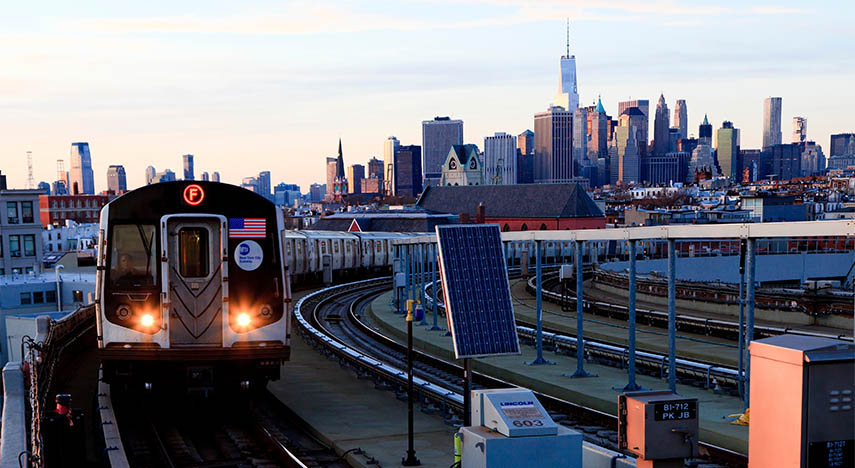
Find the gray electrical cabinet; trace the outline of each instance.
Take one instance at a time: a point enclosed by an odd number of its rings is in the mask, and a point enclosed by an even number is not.
[[[508,389],[476,390],[472,392],[471,425],[460,429],[463,439],[462,468],[522,468],[527,467],[582,468],[582,434],[555,423],[530,390],[518,388]]]
[[[853,454],[855,433],[855,394],[855,344],[837,340],[794,335],[782,335],[751,342],[749,348],[751,356],[750,383],[749,468],[782,467],[812,468],[816,467],[849,468],[855,466]]]

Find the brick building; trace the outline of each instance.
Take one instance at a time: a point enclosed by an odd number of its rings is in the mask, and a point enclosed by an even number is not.
[[[64,225],[66,220],[72,220],[80,224],[89,223],[99,223],[100,209],[110,201],[109,195],[40,195],[39,200],[39,208],[41,223],[43,227],[50,225]]]

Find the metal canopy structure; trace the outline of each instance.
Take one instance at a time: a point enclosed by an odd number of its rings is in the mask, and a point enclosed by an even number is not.
[[[512,354],[520,354],[520,350],[501,235],[498,225],[447,225],[436,227],[439,251],[442,284],[456,358],[465,358]]]

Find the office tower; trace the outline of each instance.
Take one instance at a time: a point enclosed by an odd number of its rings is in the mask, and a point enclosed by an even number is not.
[[[595,108],[587,112],[587,138],[588,142],[587,155],[588,159],[595,163],[599,157],[604,157],[608,154],[609,128],[609,123],[611,119],[606,113],[600,98],[598,96],[598,102]]]
[[[146,167],[145,172],[145,177],[146,185],[152,184],[154,179],[155,178],[157,174],[156,169],[152,166],[150,165]]]
[[[712,147],[712,125],[708,121],[707,115],[705,114],[704,120],[699,126],[699,133],[698,144],[700,145],[704,144]]]
[[[703,143],[699,143],[697,147],[693,150],[689,165],[689,172],[688,176],[692,178],[695,173],[709,171],[712,176],[720,175],[720,171],[713,152],[713,148],[709,144]]]
[[[204,181],[210,181],[209,173],[206,171],[201,173],[201,180]]]
[[[765,148],[764,151],[768,156],[770,166],[769,177],[773,176],[779,180],[785,181],[801,176],[801,163],[802,149],[800,144],[778,144]]]
[[[669,145],[670,141],[669,134],[669,114],[667,105],[664,99],[664,95],[661,94],[657,104],[654,121],[654,141],[653,154],[659,156],[666,154],[669,150]]]
[[[521,155],[528,156],[533,155],[534,139],[534,132],[528,129],[523,132],[517,136],[517,147]]]
[[[317,203],[323,201],[326,194],[326,188],[325,184],[319,184],[315,183],[310,185],[309,197],[309,201]]]
[[[174,172],[169,169],[165,169],[164,171],[156,174],[151,183],[169,182],[177,180]]]
[[[347,178],[350,183],[351,189],[351,193],[357,194],[361,192],[362,181],[365,177],[365,166],[359,164],[355,164],[348,167]]]
[[[435,117],[435,120],[422,121],[422,166],[424,181],[424,186],[438,184],[441,177],[441,169],[448,155],[451,146],[455,144],[463,144],[463,120],[452,120],[448,117]]]
[[[485,185],[507,185],[516,183],[517,177],[517,157],[516,138],[512,135],[502,132],[497,132],[492,136],[485,137],[484,142],[484,151]]]
[[[552,106],[547,111],[535,114],[534,119],[535,135],[534,149],[533,178],[535,183],[553,183],[568,182],[574,177],[572,156],[573,112],[565,111],[562,107]]]
[[[126,173],[125,168],[121,165],[109,165],[107,172],[107,190],[117,195],[127,191]]]
[[[830,152],[829,156],[833,156],[855,154],[855,133],[843,133],[839,134],[834,134],[830,136]]]
[[[686,101],[682,99],[678,99],[675,106],[673,128],[676,128],[679,132],[679,138],[688,138],[688,132],[687,134],[688,127],[687,110]]]
[[[732,122],[728,121],[724,121],[721,128],[716,131],[716,154],[718,162],[722,175],[731,179],[737,182],[741,179],[739,157],[739,140],[738,129],[734,128]]]
[[[258,180],[254,177],[246,177],[242,179],[240,186],[245,189],[258,193],[259,192],[258,187]]]
[[[688,181],[688,168],[691,154],[684,152],[670,152],[663,156],[649,156],[643,163],[643,171],[646,175],[645,181],[653,185],[669,185],[673,183],[684,183]],[[678,129],[672,129],[678,132]]]
[[[792,143],[804,143],[807,139],[807,120],[805,117],[795,116],[793,119],[793,130]]]
[[[641,159],[639,155],[639,143],[636,137],[638,133],[638,127],[622,125],[627,120],[624,120],[615,130],[615,135],[609,149],[610,169],[610,184],[614,184],[627,185],[631,183],[641,183],[641,169],[640,165]]]
[[[782,97],[769,97],[764,100],[763,123],[763,148],[774,145],[782,144],[782,133],[781,129],[782,117],[781,109],[782,105]]]
[[[640,158],[644,159],[642,155],[646,154],[647,145],[639,135],[644,135],[643,127],[648,120],[642,109],[635,107],[631,107],[623,110],[618,119],[618,127],[615,127],[615,132],[620,126],[629,127],[634,127],[636,130],[634,138],[638,146],[638,153]],[[611,149],[609,149],[609,154],[611,154]]]
[[[7,190],[7,180],[6,175],[4,175],[3,176],[2,171],[0,171],[0,190]]]
[[[83,194],[94,194],[94,175],[91,162],[90,149],[88,143],[84,142],[74,142],[71,146],[71,153],[70,158],[71,166],[68,190],[71,195]]]
[[[576,125],[573,126],[573,145],[572,152],[573,156],[574,168],[578,169],[587,156],[588,138],[588,112],[589,108],[583,107],[578,107],[573,112],[573,120]],[[578,174],[578,170],[574,170],[574,174]]]
[[[341,202],[348,192],[348,181],[345,174],[345,169],[343,160],[343,156],[341,139],[339,139],[338,155],[336,161],[336,174],[334,180],[334,191],[333,193],[334,201]]]
[[[394,195],[393,189],[395,185],[393,164],[395,151],[400,147],[400,143],[395,136],[390,136],[384,143],[384,154],[383,161],[384,165],[383,176],[385,187],[385,191],[387,195]]]
[[[579,100],[577,89],[576,64],[574,55],[570,55],[569,48],[569,19],[567,25],[567,33],[566,54],[561,57],[560,62],[560,75],[558,92],[555,96],[553,105],[563,107],[565,111],[573,113],[578,108]]]
[[[269,200],[272,200],[271,185],[271,175],[269,171],[263,171],[258,174],[257,181],[257,193],[258,193]]]
[[[394,180],[395,181],[394,192],[395,196],[404,197],[417,197],[422,191],[421,147],[417,145],[406,145],[399,146],[395,152],[393,160]]]
[[[219,183],[220,181],[220,175],[218,171],[216,171],[211,174],[211,181]]]
[[[622,101],[618,103],[618,118],[628,109],[634,107],[638,108],[642,113],[643,118],[640,120],[642,121],[637,138],[639,144],[640,154],[642,158],[646,157],[648,154],[649,130],[649,120],[650,116],[649,105],[649,100],[631,100],[627,101]],[[619,123],[616,123],[610,130],[612,133]]]
[[[365,176],[367,178],[371,178],[384,179],[384,162],[380,160],[373,156],[368,162],[367,167],[367,172]]]
[[[766,174],[761,174],[762,160],[762,151],[758,149],[740,149],[739,158],[740,156],[741,170],[741,182],[745,183],[754,182],[761,179]]]
[[[668,152],[677,152],[678,150],[679,142],[681,138],[679,129],[674,127],[670,127],[668,135],[669,138],[668,143]]]
[[[194,173],[194,156],[191,154],[186,154],[182,156],[183,160],[184,174],[184,180],[195,180]]]
[[[332,199],[334,195],[335,187],[335,180],[337,172],[337,158],[333,157],[327,157],[325,166],[326,172],[326,199]]]
[[[823,153],[821,146],[816,144],[814,141],[805,141],[798,143],[801,148],[801,176],[806,177],[816,175],[820,175],[826,170],[826,159]]]

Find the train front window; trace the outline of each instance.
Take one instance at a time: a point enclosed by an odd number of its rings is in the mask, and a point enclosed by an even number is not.
[[[113,235],[112,239],[113,247],[111,254],[110,283],[115,287],[152,287],[155,283],[156,264],[155,259],[155,225],[120,224],[113,227]]]
[[[182,277],[189,278],[198,278],[207,277],[209,269],[208,230],[200,227],[193,227],[179,229],[179,270]]]

